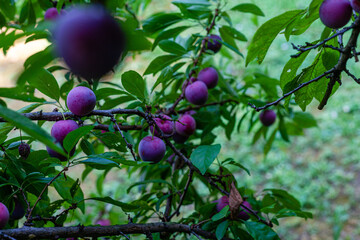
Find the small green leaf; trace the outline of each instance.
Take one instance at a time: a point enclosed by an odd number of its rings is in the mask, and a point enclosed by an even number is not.
[[[133,212],[138,210],[139,208],[140,207],[134,204],[129,204],[118,201],[115,200],[110,197],[105,197],[103,198],[99,197],[95,197],[93,198],[88,198],[84,200],[94,200],[111,204],[115,206],[117,206],[121,208],[124,212]]]
[[[20,78],[24,78],[31,86],[33,86],[41,92],[51,98],[57,100],[55,101],[59,101],[60,95],[60,89],[58,84],[54,76],[48,71],[43,68],[35,68],[31,67],[24,71]]]
[[[144,75],[153,74],[155,74],[166,67],[167,66],[168,66],[172,63],[180,59],[181,59],[181,57],[176,55],[163,55],[165,56],[160,56],[154,59],[149,65],[145,71]]]
[[[191,162],[199,169],[202,174],[204,174],[216,158],[220,151],[221,147],[220,143],[215,145],[208,145],[200,146],[193,151],[190,157]]]
[[[220,212],[214,215],[211,219],[213,221],[217,221],[227,216],[229,208],[229,205],[226,205]]]
[[[279,236],[268,226],[262,223],[258,222],[251,222],[247,221],[246,223],[245,221],[245,225],[252,237],[254,237],[255,240],[280,240]]]
[[[262,11],[257,5],[249,3],[242,3],[244,4],[240,4],[232,8],[231,10],[238,11],[246,13],[251,13],[255,15],[261,16],[265,16],[265,15]]]
[[[134,71],[127,71],[122,75],[121,80],[123,87],[130,93],[134,95],[138,98],[143,101],[145,98],[145,82],[141,75]]]
[[[305,112],[294,112],[293,120],[300,126],[303,128],[307,128],[316,127],[317,125],[316,119],[309,113]]]
[[[184,47],[183,47],[179,44],[173,41],[169,40],[162,40],[159,44],[159,46],[163,51],[177,55],[181,55],[180,56],[186,53],[187,52]]]
[[[127,190],[127,193],[129,193],[133,187],[141,185],[150,183],[154,183],[165,184],[171,187],[172,189],[173,185],[168,182],[164,180],[160,179],[153,179],[151,180],[147,180],[139,182],[136,183],[131,185]]]
[[[171,25],[181,21],[183,19],[180,14],[174,13],[158,13],[145,20],[143,24],[143,28],[146,32],[151,33],[151,34],[163,29]]]
[[[109,169],[115,167],[116,167],[120,168],[119,164],[111,160],[97,157],[93,158],[91,158],[78,162],[87,165],[95,169],[104,170]]]
[[[81,138],[89,133],[94,127],[95,126],[83,126],[67,134],[63,142],[64,149],[68,152],[69,152],[74,148],[77,143]]]
[[[227,229],[229,225],[229,221],[227,220],[223,222],[218,225],[216,229],[216,236],[218,240],[224,239],[223,238],[225,235],[227,231]]]

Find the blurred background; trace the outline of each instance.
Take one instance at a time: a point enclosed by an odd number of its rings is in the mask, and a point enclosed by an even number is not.
[[[308,109],[318,121],[318,127],[306,130],[303,136],[293,137],[288,144],[278,135],[268,156],[264,156],[263,151],[264,142],[260,141],[253,145],[252,141],[253,133],[249,134],[245,123],[239,131],[232,134],[232,139],[228,140],[220,129],[216,141],[222,144],[222,148],[220,158],[232,157],[251,171],[251,177],[242,171],[235,174],[239,184],[257,190],[260,197],[263,189],[270,188],[282,188],[287,190],[302,202],[304,209],[313,213],[314,218],[306,221],[295,218],[282,221],[276,229],[282,239],[316,240],[321,239],[360,239],[360,209],[359,205],[360,199],[360,132],[357,128],[360,124],[360,102],[356,101],[360,87],[352,80],[343,75],[343,86],[337,91],[323,111],[319,111],[315,102]],[[302,36],[292,36],[288,43],[283,35],[278,36],[271,46],[264,62],[260,65],[253,63],[245,69],[245,59],[234,55],[233,63],[226,68],[226,72],[232,75],[241,83],[244,77],[256,73],[264,73],[273,78],[278,79],[285,64],[295,52],[289,43],[301,44],[317,40],[323,29],[323,26],[318,19]],[[310,0],[299,1],[277,0],[250,0],[246,1],[228,0],[227,5],[251,2],[257,4],[265,14],[265,17],[254,17],[253,15],[236,13],[232,18],[236,29],[245,34],[249,41],[237,45],[245,57],[247,47],[256,30],[267,20],[289,10],[305,8],[310,4]],[[23,68],[23,64],[27,57],[49,45],[46,41],[36,41],[26,44],[20,39],[15,46],[9,50],[6,57],[0,53],[0,87],[14,86],[17,78]],[[99,195],[123,196],[123,200],[137,196],[127,196],[126,188],[139,178],[135,172],[130,178],[116,170],[112,170],[105,179],[101,178],[102,171],[92,173],[92,181],[81,183],[86,196]],[[86,205],[101,211],[93,211],[85,216],[77,212],[74,215],[74,221],[85,222],[100,218],[108,218],[116,225],[120,214],[124,220],[128,217],[118,209],[99,203],[90,203]],[[129,59],[119,67],[113,81],[119,81],[122,72],[129,69],[143,72],[150,61],[160,54],[159,49],[154,52],[143,53],[134,59]],[[153,1],[139,18],[144,19],[154,13],[161,11],[176,10],[169,1]],[[360,77],[359,64],[349,61],[349,68]],[[21,106],[17,101],[8,105],[18,110]],[[59,81],[63,81],[63,75],[58,74]],[[310,63],[312,57],[308,57],[306,64]],[[73,170],[69,175],[78,176]],[[148,78],[149,83],[155,79]],[[131,195],[137,194],[133,189]]]

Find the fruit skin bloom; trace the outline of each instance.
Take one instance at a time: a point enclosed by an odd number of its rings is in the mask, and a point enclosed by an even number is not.
[[[77,86],[79,87],[76,87],[70,91],[67,97],[67,105],[70,111],[75,114],[79,116],[83,116],[88,114],[95,108],[96,102],[96,97],[94,93],[91,89],[81,86]]]
[[[138,149],[139,154],[142,160],[154,163],[161,161],[165,154],[166,150],[166,146],[164,142],[159,138],[155,136],[146,136],[140,141]]]
[[[323,24],[328,27],[336,29],[344,26],[348,23],[351,18],[352,14],[352,8],[349,1],[347,0],[324,0],[319,9],[319,16]]]
[[[98,5],[90,6],[77,6],[68,11],[65,15],[59,17],[55,29],[53,33],[54,37],[56,51],[59,56],[62,57],[72,72],[88,80],[93,79],[97,79],[113,69],[125,48],[125,36],[117,21],[102,7]]]

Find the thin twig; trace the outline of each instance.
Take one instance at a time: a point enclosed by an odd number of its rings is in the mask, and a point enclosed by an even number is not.
[[[185,187],[181,196],[180,199],[177,209],[170,215],[169,220],[169,221],[176,215],[178,216],[180,212],[180,209],[182,205],[189,187],[192,181],[193,175],[193,171],[194,170],[190,169],[187,182],[186,183]]]

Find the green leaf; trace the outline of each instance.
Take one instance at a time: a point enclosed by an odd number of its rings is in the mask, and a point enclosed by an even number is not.
[[[177,55],[183,55],[187,52],[184,47],[183,47],[179,44],[173,41],[169,40],[162,40],[159,44],[159,46],[163,51]]]
[[[218,240],[224,239],[223,238],[225,235],[227,231],[227,229],[229,225],[229,220],[227,220],[223,222],[218,225],[216,229],[216,236]]]
[[[262,11],[257,5],[249,3],[244,3],[242,4],[236,5],[236,6],[231,9],[231,10],[238,11],[246,13],[251,13],[255,15],[261,16],[265,16],[265,15]]]
[[[11,0],[0,0],[0,9],[6,16],[8,18],[12,20],[13,20],[16,12],[16,8],[15,1]]]
[[[221,147],[220,143],[215,145],[208,145],[200,146],[193,151],[190,157],[191,162],[199,169],[202,174],[204,174],[216,158],[220,151]]]
[[[300,126],[303,128],[308,128],[315,127],[317,126],[317,122],[315,118],[309,113],[303,112],[294,112],[293,120]]]
[[[170,29],[160,32],[158,36],[156,38],[153,44],[152,49],[153,49],[157,46],[159,42],[165,39],[173,38],[175,39],[180,33],[189,28],[189,26],[181,26],[179,27],[178,27]]]
[[[45,102],[45,99],[35,97],[33,93],[33,88],[29,86],[19,86],[12,88],[0,88],[0,97],[10,98],[11,99],[15,99],[27,102]]]
[[[31,86],[33,86],[41,92],[51,98],[57,100],[55,101],[59,101],[60,95],[60,89],[58,84],[54,76],[48,71],[42,68],[34,68],[30,67],[23,73],[21,77],[26,79]]]
[[[134,212],[139,210],[139,206],[134,204],[129,204],[118,201],[115,200],[110,197],[103,197],[105,198],[98,197],[94,197],[92,198],[88,198],[84,200],[93,200],[108,203],[113,205],[116,206],[120,207],[124,212]]]
[[[271,19],[263,24],[256,32],[249,47],[248,54],[246,58],[246,66],[257,57],[257,63],[261,64],[264,59],[269,48],[271,44],[275,38],[279,33],[282,30],[298,16],[298,15],[303,13],[303,10],[295,10],[293,11],[289,11],[282,14],[276,17]]]
[[[0,105],[0,116],[10,123],[14,124],[17,128],[22,130],[34,138],[48,146],[57,152],[63,154],[65,157],[66,155],[63,150],[60,146],[54,143],[54,140],[47,132],[27,118],[20,114],[16,112],[4,107]]]
[[[102,170],[106,170],[111,168],[116,167],[120,168],[119,164],[111,160],[103,158],[95,157],[96,158],[91,158],[78,162],[84,164],[96,169]]]
[[[151,90],[152,93],[153,91],[158,85],[167,81],[172,78],[173,74],[173,68],[170,66],[166,66],[168,67],[165,67],[162,71],[160,75],[157,79]]]
[[[268,226],[262,223],[258,222],[251,222],[247,221],[246,223],[245,221],[245,225],[252,237],[254,237],[255,240],[280,240],[279,236]]]
[[[227,216],[229,208],[229,205],[226,205],[220,212],[214,215],[211,219],[213,221],[217,221]]]
[[[143,29],[147,32],[151,34],[163,29],[171,25],[179,22],[183,20],[180,14],[174,13],[158,13],[145,20],[143,24]]]
[[[247,39],[245,35],[234,28],[229,26],[222,26],[219,31],[223,33],[223,35],[227,34],[228,35],[235,39],[239,40],[240,41],[247,41]]]
[[[127,193],[129,193],[133,187],[150,183],[154,183],[165,184],[172,188],[173,188],[172,184],[164,180],[160,179],[150,179],[152,180],[147,180],[139,182],[136,183],[131,185],[127,190]]]
[[[272,133],[270,137],[267,141],[264,147],[264,155],[267,155],[270,150],[276,135],[277,129],[275,129]]]
[[[180,59],[181,59],[181,57],[176,55],[164,55],[156,58],[151,62],[145,71],[144,75],[153,74],[155,74],[166,67],[167,66],[168,66],[172,63]]]
[[[127,71],[122,75],[121,80],[123,87],[130,93],[134,95],[139,99],[142,101],[145,99],[145,82],[141,75],[134,71]]]
[[[94,127],[95,126],[83,126],[67,134],[63,142],[64,149],[68,152],[69,152],[74,148],[77,143],[81,138],[89,133]]]
[[[293,210],[300,210],[301,206],[300,202],[293,196],[286,191],[281,189],[264,189],[264,191],[271,191],[273,196],[279,201],[287,208]]]

